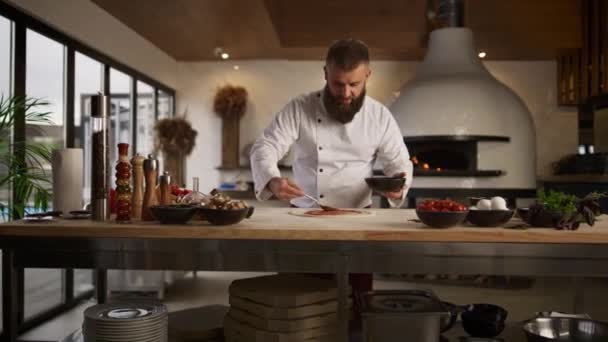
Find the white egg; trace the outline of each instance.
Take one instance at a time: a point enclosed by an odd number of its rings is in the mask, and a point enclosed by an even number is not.
[[[491,198],[491,208],[494,210],[507,210],[506,201],[505,199],[499,196],[498,196]]]
[[[478,210],[477,206],[471,206],[470,205],[469,210]]]
[[[477,202],[477,208],[480,210],[491,210],[492,208],[492,203],[490,200],[486,199],[482,199]]]

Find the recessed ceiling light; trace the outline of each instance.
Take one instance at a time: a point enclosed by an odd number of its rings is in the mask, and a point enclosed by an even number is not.
[[[225,60],[229,58],[229,54],[225,52],[221,53],[221,58]]]
[[[485,58],[487,54],[485,53],[487,52],[482,51],[478,53],[478,57],[481,58]]]
[[[238,65],[234,65],[233,68],[235,70],[239,70],[239,66]]]

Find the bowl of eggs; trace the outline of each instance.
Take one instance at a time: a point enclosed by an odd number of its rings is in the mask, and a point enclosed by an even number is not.
[[[495,196],[490,199],[478,199],[475,205],[471,207],[467,216],[467,221],[474,225],[482,227],[495,227],[500,226],[508,222],[513,217],[514,211],[508,208],[505,199],[499,196]]]

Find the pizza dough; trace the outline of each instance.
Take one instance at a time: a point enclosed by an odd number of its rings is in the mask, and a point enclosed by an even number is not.
[[[320,209],[312,209],[295,209],[289,212],[289,214],[297,216],[309,217],[324,218],[342,218],[365,217],[372,216],[375,214],[373,211],[362,209],[341,209],[337,211],[328,211]]]

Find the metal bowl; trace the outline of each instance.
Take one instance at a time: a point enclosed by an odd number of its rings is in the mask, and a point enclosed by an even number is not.
[[[527,342],[604,342],[608,341],[608,324],[603,322],[588,319],[568,318],[556,318],[538,317],[524,322],[522,327],[527,337]]]

